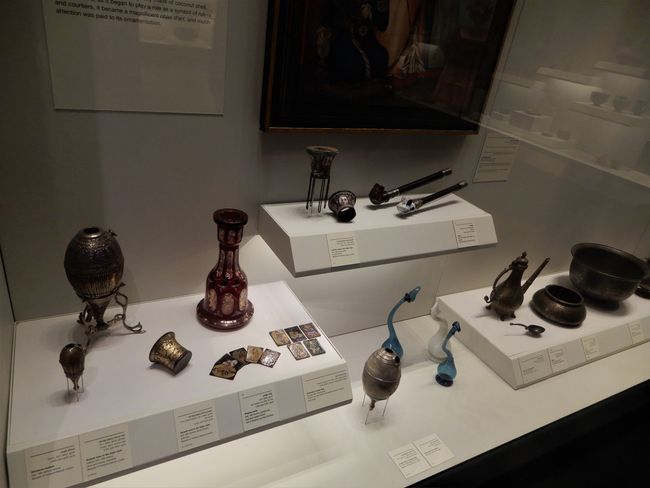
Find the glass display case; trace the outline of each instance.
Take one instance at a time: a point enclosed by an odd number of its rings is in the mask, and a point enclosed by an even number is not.
[[[8,418],[1,467],[14,452],[24,456],[9,461],[14,486],[45,487],[61,471],[58,487],[92,482],[104,486],[229,486],[410,485],[430,478],[567,419],[582,410],[643,385],[650,379],[650,301],[636,294],[614,307],[589,308],[581,326],[570,330],[544,320],[528,307],[535,292],[549,285],[575,288],[568,277],[575,243],[600,243],[646,260],[650,255],[650,66],[649,37],[650,7],[646,1],[516,1],[483,112],[470,115],[478,134],[268,133],[259,131],[266,36],[266,4],[218,1],[221,18],[192,38],[192,25],[166,31],[160,43],[150,16],[127,14],[147,21],[119,22],[133,48],[127,65],[118,63],[113,75],[143,90],[156,90],[163,58],[171,52],[181,73],[183,59],[217,60],[225,72],[196,74],[184,98],[200,85],[202,94],[223,98],[223,115],[55,108],[49,38],[41,2],[20,2],[3,19],[3,30],[14,40],[0,48],[12,69],[6,78],[0,188],[0,240],[3,277],[0,284],[0,413]],[[62,345],[83,342],[83,330],[75,323],[80,301],[67,283],[62,257],[71,235],[89,224],[116,231],[124,255],[130,317],[147,331],[127,337],[110,331],[85,362],[84,387],[78,403],[69,403],[58,355]],[[215,264],[217,243],[210,217],[215,208],[242,208],[249,217],[238,251],[256,311],[251,323],[237,332],[203,329],[194,316],[196,304],[205,290],[206,271]],[[364,418],[362,376],[364,363],[386,337],[386,315],[398,296],[420,285],[418,300],[397,311],[394,324],[404,349],[399,389],[391,396],[390,413]],[[525,250],[533,271],[547,256],[550,260],[524,298],[512,322],[544,325],[539,338],[485,310],[484,298],[502,268]],[[304,148],[316,144],[339,149],[329,180],[329,193],[345,190],[357,196],[353,221],[339,221],[330,209],[306,213],[304,189],[310,174]],[[462,179],[470,184],[405,216],[396,210],[399,198],[376,207],[366,196],[378,181],[390,189],[446,168],[453,170],[453,183],[431,182],[406,196],[425,196]],[[280,379],[273,398],[288,398],[269,423],[246,425],[240,393],[268,384],[245,380],[253,368]],[[216,360],[250,345],[283,351],[275,367],[249,366],[233,381],[208,375]],[[155,340],[170,329],[192,354],[192,361],[175,376],[152,365],[147,355]],[[435,382],[437,366],[426,353],[430,338],[455,321],[461,326],[449,343],[458,372],[450,389]],[[196,413],[186,409],[220,397],[217,426],[198,444],[177,437],[179,424]],[[90,433],[101,433],[123,455],[112,464],[82,465],[65,440],[95,442]],[[323,339],[302,358],[267,333],[311,322]],[[94,78],[92,44],[110,57],[110,44],[93,37],[75,61],[87,85],[84,94],[105,90],[111,80]],[[468,8],[461,19],[492,2],[435,2],[439,8]],[[50,444],[58,458],[25,462],[24,453],[44,455],[37,447]],[[402,14],[396,4],[425,9],[430,1],[390,2],[380,2]],[[97,458],[107,446],[92,446],[83,459]],[[103,8],[95,0],[76,3],[89,11]],[[501,336],[479,332],[486,320]],[[264,345],[251,337],[263,323]],[[155,92],[172,104],[175,93]],[[321,373],[332,377],[311,389]],[[194,2],[197,12],[215,1]],[[324,390],[334,400],[320,404]],[[153,430],[161,439],[143,440]],[[559,353],[558,335],[567,346]]]

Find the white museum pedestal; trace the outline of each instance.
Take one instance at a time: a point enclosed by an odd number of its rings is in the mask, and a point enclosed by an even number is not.
[[[399,214],[396,207],[399,197],[389,203],[377,206],[370,203],[368,198],[359,198],[355,204],[356,216],[351,223],[339,223],[332,212],[326,209],[320,214],[308,215],[304,202],[262,205],[260,210],[259,233],[268,245],[292,274],[298,276],[327,272],[353,267],[374,265],[496,244],[497,239],[492,216],[454,194],[449,194],[422,207],[411,214]],[[337,237],[344,238],[354,237],[354,243],[345,246],[345,255],[341,260],[341,247],[337,245]],[[409,198],[417,198],[423,196],[408,194]]]
[[[297,361],[286,346],[276,346],[269,331],[314,322],[284,281],[249,287],[249,296],[255,307],[254,317],[243,329],[221,333],[202,326],[195,317],[195,307],[202,296],[189,296],[132,305],[127,314],[129,322],[142,322],[146,334],[131,334],[117,325],[111,327],[111,333],[94,341],[86,358],[84,377],[85,391],[78,400],[66,393],[66,378],[58,362],[60,349],[68,343],[85,343],[83,328],[76,324],[76,315],[59,316],[16,324],[7,453],[11,487],[61,487],[102,479],[234,439],[351,402],[352,396],[346,362],[324,334],[317,339],[326,353]],[[232,381],[209,375],[214,363],[226,353],[249,345],[258,346],[282,352],[273,368],[251,363],[243,367]],[[176,376],[149,361],[149,351],[157,339],[167,331],[175,331],[178,342],[194,353],[189,365]]]

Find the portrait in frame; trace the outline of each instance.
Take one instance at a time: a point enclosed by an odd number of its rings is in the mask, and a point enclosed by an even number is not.
[[[400,131],[470,134],[478,131],[477,120],[484,106],[512,12],[516,0],[269,0],[266,52],[261,114],[261,129],[270,132],[364,132]]]

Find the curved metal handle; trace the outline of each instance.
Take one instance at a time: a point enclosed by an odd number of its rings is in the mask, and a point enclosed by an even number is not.
[[[512,270],[513,268],[512,264],[510,265],[499,273],[496,278],[493,284],[492,290],[494,291],[499,280],[505,273]]]

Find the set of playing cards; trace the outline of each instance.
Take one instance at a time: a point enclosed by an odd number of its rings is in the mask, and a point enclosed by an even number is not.
[[[260,364],[272,368],[277,361],[281,353],[280,352],[258,346],[249,346],[246,348],[240,348],[223,355],[214,365],[211,370],[210,375],[226,379],[233,380],[240,369],[247,364]]]
[[[296,326],[271,331],[270,334],[276,345],[281,346],[286,345],[296,360],[299,360],[326,353],[316,338],[322,336],[313,323],[308,323]]]

